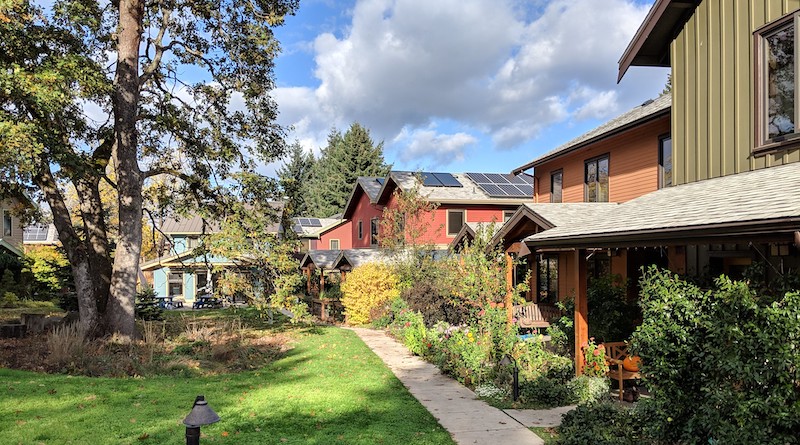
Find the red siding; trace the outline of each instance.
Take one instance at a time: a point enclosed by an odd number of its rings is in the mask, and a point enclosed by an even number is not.
[[[605,154],[609,154],[609,202],[624,202],[656,190],[658,186],[658,159],[659,137],[669,133],[670,129],[669,115],[618,135],[598,142],[535,167],[534,175],[538,193],[537,202],[550,202],[550,179],[551,173],[561,169],[563,173],[563,181],[562,202],[584,202],[584,161]]]
[[[367,248],[372,247],[370,243],[370,222],[373,217],[381,218],[383,206],[371,204],[368,196],[361,191],[351,219],[351,222],[347,224],[350,230],[351,248]],[[362,220],[363,234],[361,239],[358,238],[358,222]]]
[[[333,239],[338,239],[340,245],[339,249],[349,249],[353,248],[353,244],[351,222],[349,221],[321,235],[317,245],[319,249],[324,250],[330,249],[330,241]]]

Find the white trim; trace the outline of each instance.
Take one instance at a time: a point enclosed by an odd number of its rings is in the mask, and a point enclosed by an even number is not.
[[[330,239],[329,242],[329,250],[340,250],[341,244],[340,239]],[[333,247],[333,243],[336,242],[336,248]]]
[[[516,212],[516,210],[503,210],[503,224],[504,224],[513,217]]]
[[[466,224],[467,220],[467,209],[446,209],[446,217],[445,232],[447,237],[452,238],[458,235],[462,227]],[[462,222],[461,227],[459,227],[457,231],[452,233],[450,231],[450,212],[458,212],[462,213]]]

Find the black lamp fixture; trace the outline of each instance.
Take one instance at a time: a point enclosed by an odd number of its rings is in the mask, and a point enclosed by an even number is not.
[[[200,427],[206,425],[218,422],[220,419],[219,415],[208,405],[203,395],[196,396],[196,398],[191,411],[186,417],[183,422],[186,427],[186,445],[199,445],[200,435]]]
[[[505,354],[498,364],[504,366],[513,365],[513,384],[512,391],[513,401],[517,401],[519,397],[519,370],[518,365],[515,359],[511,355]]]

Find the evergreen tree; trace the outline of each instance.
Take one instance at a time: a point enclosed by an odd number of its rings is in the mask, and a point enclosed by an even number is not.
[[[306,198],[310,215],[321,217],[328,217],[343,211],[347,201],[359,176],[385,176],[391,168],[385,162],[383,156],[383,142],[375,144],[370,136],[369,131],[358,123],[353,123],[343,136],[338,130],[332,130],[328,137],[328,144],[322,151],[321,156],[314,166]]]
[[[289,148],[288,158],[285,164],[278,171],[279,182],[284,194],[286,201],[286,205],[284,209],[284,213],[287,217],[307,215],[308,207],[306,200],[312,170],[315,164],[315,159],[312,153],[305,153],[303,148],[297,141]]]

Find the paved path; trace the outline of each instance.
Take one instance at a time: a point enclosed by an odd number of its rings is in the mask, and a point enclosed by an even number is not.
[[[387,365],[398,378],[408,389],[433,415],[459,445],[494,445],[501,444],[530,445],[543,445],[544,441],[522,424],[499,409],[492,407],[485,402],[478,399],[473,392],[456,381],[442,374],[437,367],[409,353],[407,349],[382,331],[358,328],[351,328]]]

